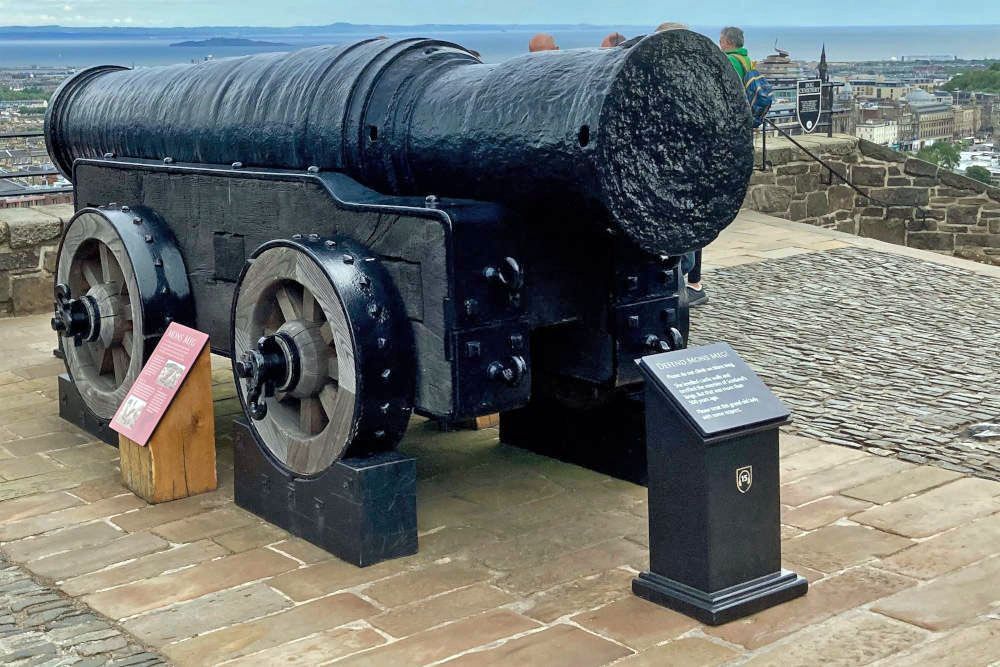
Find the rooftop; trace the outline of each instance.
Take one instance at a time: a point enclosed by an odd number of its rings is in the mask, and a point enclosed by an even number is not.
[[[401,448],[418,458],[420,553],[359,570],[233,506],[230,419],[239,411],[226,359],[213,359],[220,481],[219,491],[151,507],[121,487],[115,450],[58,419],[55,376],[61,371],[45,315],[0,320],[0,650],[6,659],[118,661],[120,665],[154,664],[161,659],[183,665],[342,664],[505,664],[588,665],[743,664],[760,665],[869,664],[986,664],[1000,655],[1000,590],[1000,442],[972,436],[969,425],[1000,418],[995,323],[988,317],[1000,309],[999,268],[744,212],[705,253],[710,304],[692,311],[694,344],[728,340],[791,408],[796,419],[781,435],[783,553],[785,564],[811,581],[806,597],[713,629],[632,596],[628,583],[648,563],[645,488],[499,443],[496,430],[443,432],[416,418]]]

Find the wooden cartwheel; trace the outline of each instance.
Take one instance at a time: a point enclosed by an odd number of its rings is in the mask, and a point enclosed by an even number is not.
[[[193,322],[193,307],[184,263],[170,229],[149,211],[111,204],[105,207],[81,209],[69,222],[58,252],[55,292],[55,315],[52,320],[52,327],[63,336],[62,348],[66,367],[88,409],[100,420],[110,420],[141,370],[148,356],[171,321]]]
[[[313,237],[269,242],[255,252],[239,280],[232,315],[232,354],[237,387],[252,429],[273,460],[297,476],[319,475],[340,459],[394,449],[404,433],[414,405],[414,356],[411,330],[400,297],[378,259],[361,245],[346,239],[322,239]]]

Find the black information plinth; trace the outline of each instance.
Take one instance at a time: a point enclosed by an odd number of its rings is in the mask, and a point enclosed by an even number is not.
[[[396,452],[385,452],[362,459],[344,459],[336,462],[318,476],[310,478],[294,477],[276,465],[263,451],[249,427],[240,420],[234,420],[234,496],[237,505],[355,565],[363,567],[385,560],[415,554],[417,549],[416,488],[416,460]]]
[[[778,427],[789,420],[789,412],[728,344],[721,343],[645,357],[638,363],[646,379],[646,435],[648,467],[650,570],[633,580],[633,592],[640,597],[682,612],[712,626],[727,622],[805,594],[808,584],[804,578],[781,568],[778,448]]]

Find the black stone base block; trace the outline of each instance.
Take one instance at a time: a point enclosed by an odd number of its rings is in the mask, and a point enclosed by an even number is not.
[[[802,577],[785,569],[781,571],[711,593],[701,591],[651,572],[643,572],[633,580],[632,589],[637,596],[692,617],[706,624],[714,626],[738,619],[803,595],[807,592],[808,582]]]
[[[80,428],[106,443],[117,447],[119,443],[118,433],[109,428],[109,420],[102,419],[89,410],[84,402],[75,384],[67,373],[58,375],[59,405],[59,414],[61,418]]]
[[[647,485],[647,459],[643,397],[639,394],[631,396],[622,393],[605,405],[583,409],[569,407],[551,398],[535,398],[525,407],[500,414],[500,438],[501,442],[641,485]]]
[[[296,477],[277,465],[265,452],[245,422],[234,420],[235,501],[237,505],[357,566],[364,567],[384,560],[415,554],[417,549],[416,486],[416,460],[396,452],[383,453],[366,458],[340,460],[316,477]]]

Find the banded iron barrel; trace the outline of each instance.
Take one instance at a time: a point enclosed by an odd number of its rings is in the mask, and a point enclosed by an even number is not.
[[[648,253],[675,254],[704,246],[732,221],[742,203],[753,164],[750,116],[740,81],[722,52],[704,36],[683,30],[663,32],[610,49],[582,49],[529,54],[489,65],[458,45],[431,39],[370,40],[298,51],[134,70],[108,66],[85,70],[66,82],[55,95],[46,118],[47,146],[58,168],[70,178],[74,159],[111,153],[123,157],[278,168],[339,170],[383,194],[450,196],[498,201],[525,212],[533,224],[593,224],[626,236]]]

